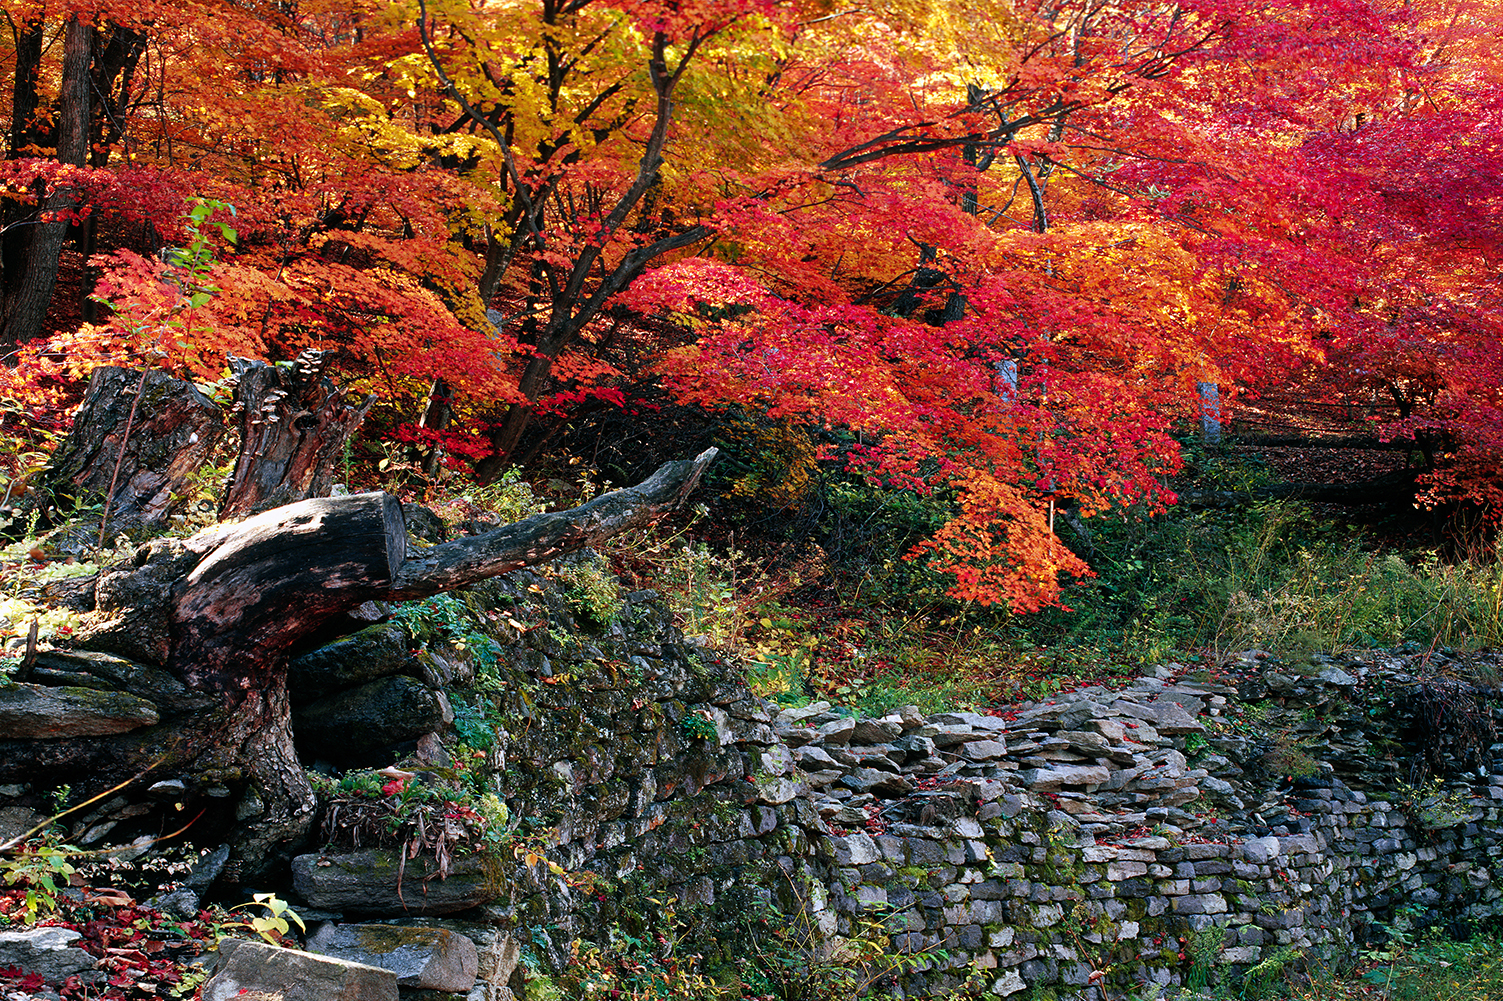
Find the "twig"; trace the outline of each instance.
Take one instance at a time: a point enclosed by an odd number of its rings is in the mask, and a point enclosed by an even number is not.
[[[104,548],[104,542],[110,509],[118,480],[119,473],[140,399],[144,391],[144,385],[149,369],[143,369],[138,384],[122,437],[108,493],[105,498],[97,547],[97,552],[102,555]]]
[[[33,835],[59,820],[115,793],[143,777],[167,759],[165,754],[141,772],[102,792],[66,810],[49,817],[39,824],[17,836],[0,844],[0,851],[9,851],[18,847]]]

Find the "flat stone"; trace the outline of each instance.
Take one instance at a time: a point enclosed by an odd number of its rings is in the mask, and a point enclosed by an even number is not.
[[[388,970],[335,958],[236,939],[223,939],[218,946],[220,961],[215,973],[203,986],[202,1001],[227,1001],[252,992],[278,996],[284,1001],[398,1001],[399,993],[396,974]]]
[[[1009,725],[1002,718],[980,713],[966,712],[942,713],[931,718],[933,723],[944,725],[957,725],[981,732],[986,736],[993,736],[1006,730]]]
[[[903,732],[902,723],[867,719],[860,719],[855,723],[850,740],[852,744],[870,745],[888,743],[900,737]]]
[[[156,707],[150,702],[129,694],[83,687],[65,687],[55,688],[25,683],[15,683],[0,689],[0,731],[9,739],[50,739],[85,736],[102,736],[123,733],[157,723],[160,717]]]
[[[288,691],[295,701],[309,701],[339,689],[352,688],[374,680],[401,672],[409,660],[409,640],[405,628],[395,621],[371,626],[294,658],[288,665]]]
[[[876,844],[869,835],[863,832],[858,832],[842,837],[832,837],[828,839],[837,865],[862,865],[878,861],[881,856]]]
[[[794,755],[787,747],[780,745],[775,745],[760,754],[762,773],[773,776],[783,776],[791,774],[795,766]]]
[[[1266,864],[1280,853],[1280,843],[1278,838],[1271,836],[1251,839],[1242,844],[1242,855],[1248,862],[1259,865]]]
[[[836,761],[820,746],[813,744],[797,748],[793,752],[799,767],[807,771],[838,768]]]
[[[982,739],[984,735],[970,727],[962,724],[937,724],[931,723],[914,732],[918,735],[929,738],[937,748],[945,748],[975,740]]]
[[[843,718],[824,724],[818,728],[818,739],[828,745],[840,745],[849,743],[855,731],[856,724],[853,719]]]
[[[386,914],[439,915],[453,913],[488,902],[496,897],[497,890],[479,858],[470,855],[455,860],[454,870],[443,880],[437,876],[435,861],[426,854],[407,861],[399,888],[398,882],[399,860],[397,852],[381,849],[371,849],[350,853],[321,853],[298,856],[292,862],[295,889],[301,898],[316,909],[362,914]]]
[[[392,971],[401,987],[457,992],[468,992],[475,984],[479,960],[477,949],[469,938],[448,929],[377,924],[343,924],[325,923],[308,939],[308,951]]]
[[[759,800],[766,804],[776,805],[790,802],[799,797],[806,789],[806,784],[793,779],[782,777],[764,777],[755,782]]]
[[[1329,666],[1324,668],[1317,674],[1316,678],[1329,684],[1342,687],[1348,687],[1355,686],[1359,680],[1336,666]]]
[[[1170,702],[1160,702],[1146,705],[1121,699],[1113,704],[1112,709],[1121,715],[1142,720],[1150,724],[1158,734],[1179,735],[1203,732],[1204,727],[1199,723],[1179,704]]]
[[[454,716],[443,694],[410,677],[397,675],[370,682],[357,688],[341,691],[294,710],[294,731],[301,746],[304,742],[334,760],[343,762],[360,761],[395,743],[415,739],[427,733],[442,731]]]
[[[1146,862],[1130,860],[1117,860],[1107,863],[1106,878],[1113,883],[1142,876],[1148,874],[1148,866]]]
[[[1219,894],[1209,893],[1180,896],[1173,898],[1171,907],[1174,913],[1186,915],[1210,915],[1226,913],[1229,909],[1225,898]]]
[[[783,709],[777,714],[775,721],[781,724],[796,724],[825,712],[831,708],[831,704],[826,701],[818,701],[803,707]]]
[[[77,974],[94,969],[96,958],[73,944],[82,939],[82,935],[74,930],[56,927],[40,927],[22,931],[0,932],[0,969],[15,967],[27,974],[37,974],[50,983],[60,983]]]
[[[1044,792],[1058,791],[1065,786],[1083,786],[1089,791],[1107,782],[1111,775],[1103,765],[1075,765],[1063,764],[1048,768],[1025,769],[1019,772],[1020,779],[1036,791]]]
[[[841,784],[857,792],[864,792],[892,796],[901,796],[911,791],[913,787],[911,782],[900,774],[864,767],[860,767],[839,779]]]
[[[1007,747],[1002,741],[990,739],[983,739],[965,743],[962,747],[961,753],[964,758],[973,761],[985,761],[1001,759],[1007,756]]]

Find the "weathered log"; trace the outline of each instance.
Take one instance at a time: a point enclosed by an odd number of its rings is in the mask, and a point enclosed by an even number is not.
[[[290,363],[272,365],[243,358],[230,358],[230,367],[237,380],[236,402],[241,438],[241,451],[220,511],[221,519],[241,516],[329,493],[336,463],[348,439],[359,428],[376,397],[361,397],[336,389],[324,373],[335,353],[309,349]]]
[[[1385,505],[1413,505],[1416,491],[1416,470],[1403,470],[1364,481],[1349,483],[1310,483],[1290,482],[1265,485],[1246,491],[1222,491],[1184,490],[1179,492],[1179,502],[1189,507],[1226,508],[1239,506],[1253,500],[1275,500],[1288,499],[1348,506]]]
[[[161,539],[140,548],[131,564],[102,571],[94,585],[95,608],[78,634],[78,646],[126,657],[147,666],[123,673],[119,661],[104,657],[96,664],[83,657],[37,671],[36,681],[125,692],[152,700],[162,722],[120,735],[0,741],[0,782],[32,781],[43,767],[53,782],[72,782],[76,792],[95,792],[142,773],[141,787],[163,781],[181,783],[184,799],[209,789],[235,817],[228,835],[234,850],[224,878],[237,883],[258,878],[299,847],[313,820],[314,797],[293,746],[286,680],[288,655],[300,643],[338,630],[347,613],[372,600],[398,600],[436,594],[593,545],[674,509],[684,501],[716,454],[713,448],[694,459],[668,463],[637,487],[614,491],[570,511],[537,515],[478,537],[433,546],[408,556],[401,505],[386,493],[308,500],[275,509],[236,524],[221,525],[184,540]]]
[[[99,367],[93,373],[72,430],[41,479],[40,486],[51,494],[82,499],[108,498],[109,521],[113,528],[156,527],[165,524],[181,499],[186,480],[204,466],[224,430],[221,409],[190,384],[156,370],[142,372],[116,367]]]

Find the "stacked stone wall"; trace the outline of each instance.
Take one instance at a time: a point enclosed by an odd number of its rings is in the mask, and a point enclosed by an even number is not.
[[[712,942],[772,905],[799,916],[823,948],[881,925],[905,962],[899,985],[910,996],[951,994],[963,985],[998,996],[1089,997],[1092,985],[1175,984],[1266,974],[1300,954],[1340,963],[1399,921],[1472,929],[1503,915],[1498,867],[1503,864],[1503,747],[1453,747],[1429,758],[1404,742],[1421,683],[1398,656],[1318,660],[1296,672],[1251,655],[1211,678],[1170,665],[1115,690],[1097,687],[982,713],[921,714],[911,707],[876,720],[856,717],[821,704],[786,710],[754,698],[741,681],[739,665],[679,637],[650,591],[630,595],[615,625],[581,630],[543,577],[519,573],[479,591],[505,650],[504,725],[490,756],[521,839],[548,859],[508,869],[504,896],[472,914],[491,928],[490,949],[518,952],[536,972],[563,969],[576,940],[605,941],[613,929],[662,917],[644,912],[671,907],[678,921]],[[1450,703],[1492,726],[1486,695],[1455,689]],[[477,996],[501,997],[506,965]],[[1417,781],[1426,768],[1449,776],[1435,784]]]

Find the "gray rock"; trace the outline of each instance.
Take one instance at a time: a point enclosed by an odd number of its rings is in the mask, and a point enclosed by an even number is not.
[[[968,712],[938,714],[932,718],[932,722],[943,725],[959,725],[981,732],[987,737],[1007,730],[1007,722],[999,717],[980,713]]]
[[[48,820],[48,816],[25,806],[0,807],[0,844],[5,844],[20,837]]]
[[[1187,915],[1210,915],[1228,913],[1228,904],[1223,896],[1213,893],[1173,897],[1171,906],[1173,913]]]
[[[918,735],[929,738],[938,748],[947,748],[959,744],[980,739],[984,736],[969,726],[962,724],[936,724],[932,723],[914,732]]]
[[[1024,769],[1019,774],[1020,779],[1036,791],[1043,792],[1059,791],[1065,786],[1082,786],[1090,791],[1107,782],[1111,775],[1104,766],[1060,764],[1049,768]]]
[[[799,797],[806,789],[806,784],[798,780],[783,777],[765,776],[755,780],[758,797],[762,802],[773,805],[788,803]]]
[[[1160,702],[1146,705],[1125,700],[1119,700],[1111,707],[1120,714],[1142,720],[1150,724],[1159,734],[1178,735],[1203,732],[1204,727],[1199,723],[1179,704],[1171,702]]]
[[[327,923],[308,939],[308,951],[393,971],[401,987],[466,993],[475,983],[479,959],[476,947],[469,938],[447,929],[376,924],[337,924]]]
[[[1316,678],[1329,684],[1342,687],[1348,687],[1355,686],[1359,680],[1336,666],[1328,666],[1317,673]]]
[[[869,745],[889,743],[901,736],[903,729],[901,723],[867,719],[856,720],[850,739],[851,744]]]
[[[1260,865],[1268,863],[1280,853],[1280,843],[1278,838],[1269,836],[1249,840],[1242,845],[1242,855],[1248,862]]]
[[[870,836],[863,832],[857,832],[844,837],[834,837],[827,839],[837,864],[846,865],[862,865],[878,861],[881,856],[875,843]]]
[[[825,724],[818,728],[819,739],[829,745],[840,745],[849,743],[856,729],[856,722],[849,718],[841,718]]]
[[[988,761],[1007,757],[1007,747],[1001,740],[983,739],[962,744],[961,755],[969,761]]]
[[[310,701],[337,690],[355,687],[380,678],[399,673],[409,661],[409,641],[405,628],[394,621],[371,626],[295,658],[288,665],[288,689],[294,701]]]
[[[810,745],[797,748],[794,753],[799,767],[807,771],[813,771],[838,768],[837,762],[821,747],[816,745]]]
[[[230,853],[230,846],[226,844],[220,846],[212,852],[206,852],[194,863],[185,883],[190,888],[201,891],[210,886],[219,876],[227,863]]]
[[[48,739],[119,734],[157,723],[160,716],[155,706],[146,700],[125,693],[80,687],[51,688],[27,683],[16,683],[0,689],[0,731],[9,739]]]
[[[370,849],[346,854],[323,853],[298,856],[292,862],[295,890],[306,903],[318,909],[362,914],[437,915],[453,913],[489,902],[498,894],[480,859],[470,855],[456,860],[454,869],[445,879],[439,879],[433,859],[425,854],[408,860],[398,885],[399,857],[395,851]]]
[[[202,905],[198,893],[188,887],[181,887],[147,901],[149,905],[183,920],[190,920],[196,918]]]
[[[77,974],[94,969],[96,958],[73,944],[83,938],[79,932],[57,927],[41,927],[22,931],[0,932],[0,969],[17,967],[24,973],[39,975],[49,983],[60,983]]]
[[[891,796],[901,796],[911,791],[913,787],[909,780],[898,774],[865,767],[859,767],[839,780],[841,784],[859,793],[867,792]]]
[[[831,704],[826,701],[818,701],[803,707],[785,709],[780,711],[775,718],[775,723],[793,725],[821,714],[831,709]]]
[[[70,650],[39,651],[31,680],[52,687],[74,686],[117,691],[143,699],[170,715],[205,707],[213,704],[213,697],[191,691],[177,678],[161,667],[98,651]]]
[[[249,992],[273,994],[285,1001],[399,1001],[397,976],[388,970],[349,961],[235,939],[223,939],[219,945],[220,961],[215,973],[202,988],[203,1001],[228,1001]]]

